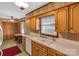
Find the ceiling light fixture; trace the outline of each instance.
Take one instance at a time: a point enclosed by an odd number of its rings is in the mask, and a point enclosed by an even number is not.
[[[11,16],[11,20],[9,21],[14,21],[13,16]]]
[[[28,3],[24,2],[15,2],[15,6],[16,5],[22,10],[23,10],[28,7],[29,7]]]

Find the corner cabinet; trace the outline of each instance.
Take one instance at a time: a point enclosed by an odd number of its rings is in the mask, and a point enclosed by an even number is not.
[[[69,13],[70,11],[70,17],[69,15],[70,18],[69,25],[70,23],[69,28],[71,33],[79,33],[79,3],[77,3],[75,4],[70,6]]]
[[[68,7],[66,7],[56,10],[56,31],[59,32],[68,32]]]

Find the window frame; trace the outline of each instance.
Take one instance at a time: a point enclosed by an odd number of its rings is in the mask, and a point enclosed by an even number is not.
[[[48,16],[53,16],[55,14],[51,15],[47,15],[39,18],[40,20],[40,24],[39,22],[40,26],[40,35],[43,35],[53,37],[58,37],[58,31],[57,33],[56,31],[57,35],[53,35],[42,33],[41,29],[42,31],[41,26],[42,28],[41,22],[42,18]],[[55,19],[55,32],[56,30],[56,17]],[[52,26],[53,26],[53,25],[52,24]]]

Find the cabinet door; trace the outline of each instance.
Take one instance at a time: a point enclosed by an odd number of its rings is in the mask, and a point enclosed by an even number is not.
[[[32,56],[38,56],[39,54],[38,53],[39,49],[37,43],[33,41],[31,41],[32,45],[31,43],[32,52]]]
[[[64,8],[58,9],[56,12],[56,31],[59,32],[68,32],[68,8],[66,7]]]
[[[47,56],[47,48],[41,44],[40,44],[36,42],[32,41],[32,55],[35,56]]]
[[[24,50],[26,47],[26,37],[22,37],[22,46]]]
[[[30,19],[26,19],[25,21],[28,28],[30,28]]]
[[[79,33],[79,3],[76,4],[71,6],[70,7],[70,32],[73,33]]]
[[[56,52],[53,50],[49,48],[48,49],[48,56],[56,56]]]
[[[53,49],[49,48],[48,49],[48,56],[63,56],[65,55]]]
[[[32,56],[38,56],[39,54],[38,55],[39,50],[38,47],[34,46],[32,46]]]
[[[36,17],[32,17],[30,21],[31,27],[32,30],[36,30]]]
[[[47,56],[47,50],[43,48],[39,48],[39,56]]]

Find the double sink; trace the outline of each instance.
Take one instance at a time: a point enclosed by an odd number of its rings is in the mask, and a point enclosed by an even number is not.
[[[49,45],[55,42],[57,40],[53,39],[49,39],[42,37],[41,37],[38,35],[30,35],[30,37],[34,40],[39,41],[41,43],[45,43],[43,44]]]

